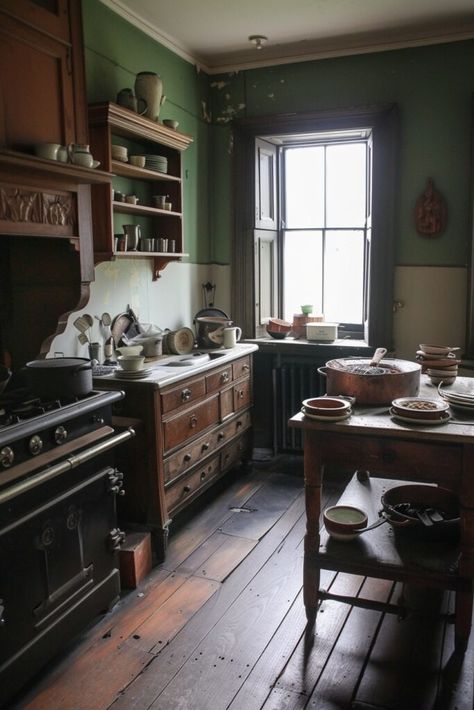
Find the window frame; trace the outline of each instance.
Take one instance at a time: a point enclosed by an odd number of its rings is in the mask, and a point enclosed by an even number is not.
[[[233,189],[233,234],[231,248],[231,262],[232,278],[231,301],[233,319],[241,325],[245,338],[255,338],[258,332],[255,316],[256,286],[254,272],[254,238],[256,203],[255,162],[255,140],[267,136],[318,133],[331,130],[370,129],[373,137],[372,176],[372,235],[368,270],[370,285],[368,297],[368,318],[364,328],[364,339],[368,346],[383,345],[390,349],[392,345],[393,290],[394,272],[394,242],[398,169],[397,162],[398,134],[399,117],[397,104],[386,104],[375,106],[297,114],[268,116],[243,119],[234,122]]]

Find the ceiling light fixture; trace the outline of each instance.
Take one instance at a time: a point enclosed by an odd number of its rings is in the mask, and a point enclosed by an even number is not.
[[[268,39],[266,36],[262,35],[252,35],[248,37],[248,40],[254,44],[257,50],[261,50]]]

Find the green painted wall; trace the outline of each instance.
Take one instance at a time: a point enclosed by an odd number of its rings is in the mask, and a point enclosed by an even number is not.
[[[388,102],[399,104],[401,119],[396,233],[397,237],[397,263],[405,265],[465,265],[469,260],[470,242],[471,98],[474,92],[474,40],[433,46],[285,65],[209,77],[122,19],[97,0],[83,0],[87,90],[89,102],[114,100],[119,89],[133,85],[136,73],[143,70],[157,71],[162,77],[167,98],[161,116],[180,120],[180,129],[194,136],[194,143],[184,154],[184,204],[185,243],[192,262],[226,264],[230,259],[232,118],[265,115]],[[414,205],[428,177],[432,177],[448,204],[448,225],[444,235],[434,239],[421,238],[415,231],[413,219]],[[203,119],[202,102],[211,109],[212,125]]]
[[[166,101],[159,117],[177,119],[180,123],[179,130],[192,135],[195,141],[184,153],[184,179],[183,188],[185,249],[190,254],[189,261],[196,263],[206,263],[212,260],[209,218],[209,124],[202,119],[202,101],[208,100],[208,78],[206,74],[198,73],[195,67],[179,57],[130,24],[97,0],[83,0],[83,14],[87,92],[88,102],[114,101],[118,90],[127,87],[133,87],[136,74],[140,71],[155,71],[162,77]]]
[[[229,144],[231,119],[235,116],[246,117],[362,105],[383,102],[396,102],[400,108],[401,123],[397,204],[397,263],[407,265],[464,265],[468,262],[470,247],[470,214],[471,98],[474,92],[474,40],[450,44],[278,66],[210,77],[213,130],[213,173],[220,178],[213,183],[212,221],[215,244],[214,253],[218,262],[229,259],[229,236],[231,227],[229,209],[231,190]],[[448,204],[448,225],[444,234],[434,239],[426,239],[417,235],[413,221],[414,205],[428,177],[432,177]]]

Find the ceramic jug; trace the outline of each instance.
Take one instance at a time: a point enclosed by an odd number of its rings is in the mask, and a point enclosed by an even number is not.
[[[93,157],[89,149],[89,145],[85,144],[72,144],[74,143],[68,145],[68,152],[70,161],[74,164],[89,168],[92,168],[94,162]]]
[[[137,74],[134,87],[136,97],[138,102],[142,101],[147,105],[143,115],[154,121],[158,120],[161,107],[166,98],[163,94],[163,90],[162,81],[159,75],[153,72],[141,72]]]
[[[127,238],[127,251],[136,251],[138,246],[139,241],[141,237],[141,230],[139,225],[129,224],[131,225],[123,225],[123,231]]]
[[[137,100],[137,98],[134,94],[131,88],[124,88],[117,93],[116,103],[133,111],[141,115],[145,114],[147,108],[147,104],[145,100],[141,99]]]

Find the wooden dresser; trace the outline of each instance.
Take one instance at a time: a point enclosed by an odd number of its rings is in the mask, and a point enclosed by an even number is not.
[[[122,525],[151,530],[155,556],[158,560],[164,558],[169,526],[173,517],[185,508],[236,464],[250,459],[252,447],[251,433],[253,396],[252,373],[252,351],[256,349],[254,345],[242,345],[203,367],[188,369],[181,374],[176,374],[177,368],[166,368],[173,376],[160,376],[166,367],[157,367],[155,375],[141,381],[126,381],[111,377],[96,378],[95,387],[102,389],[124,389],[126,398],[116,407],[115,414],[125,422],[137,425],[137,437],[129,447],[122,447],[120,465],[125,473],[126,494],[121,501],[120,513]]]

